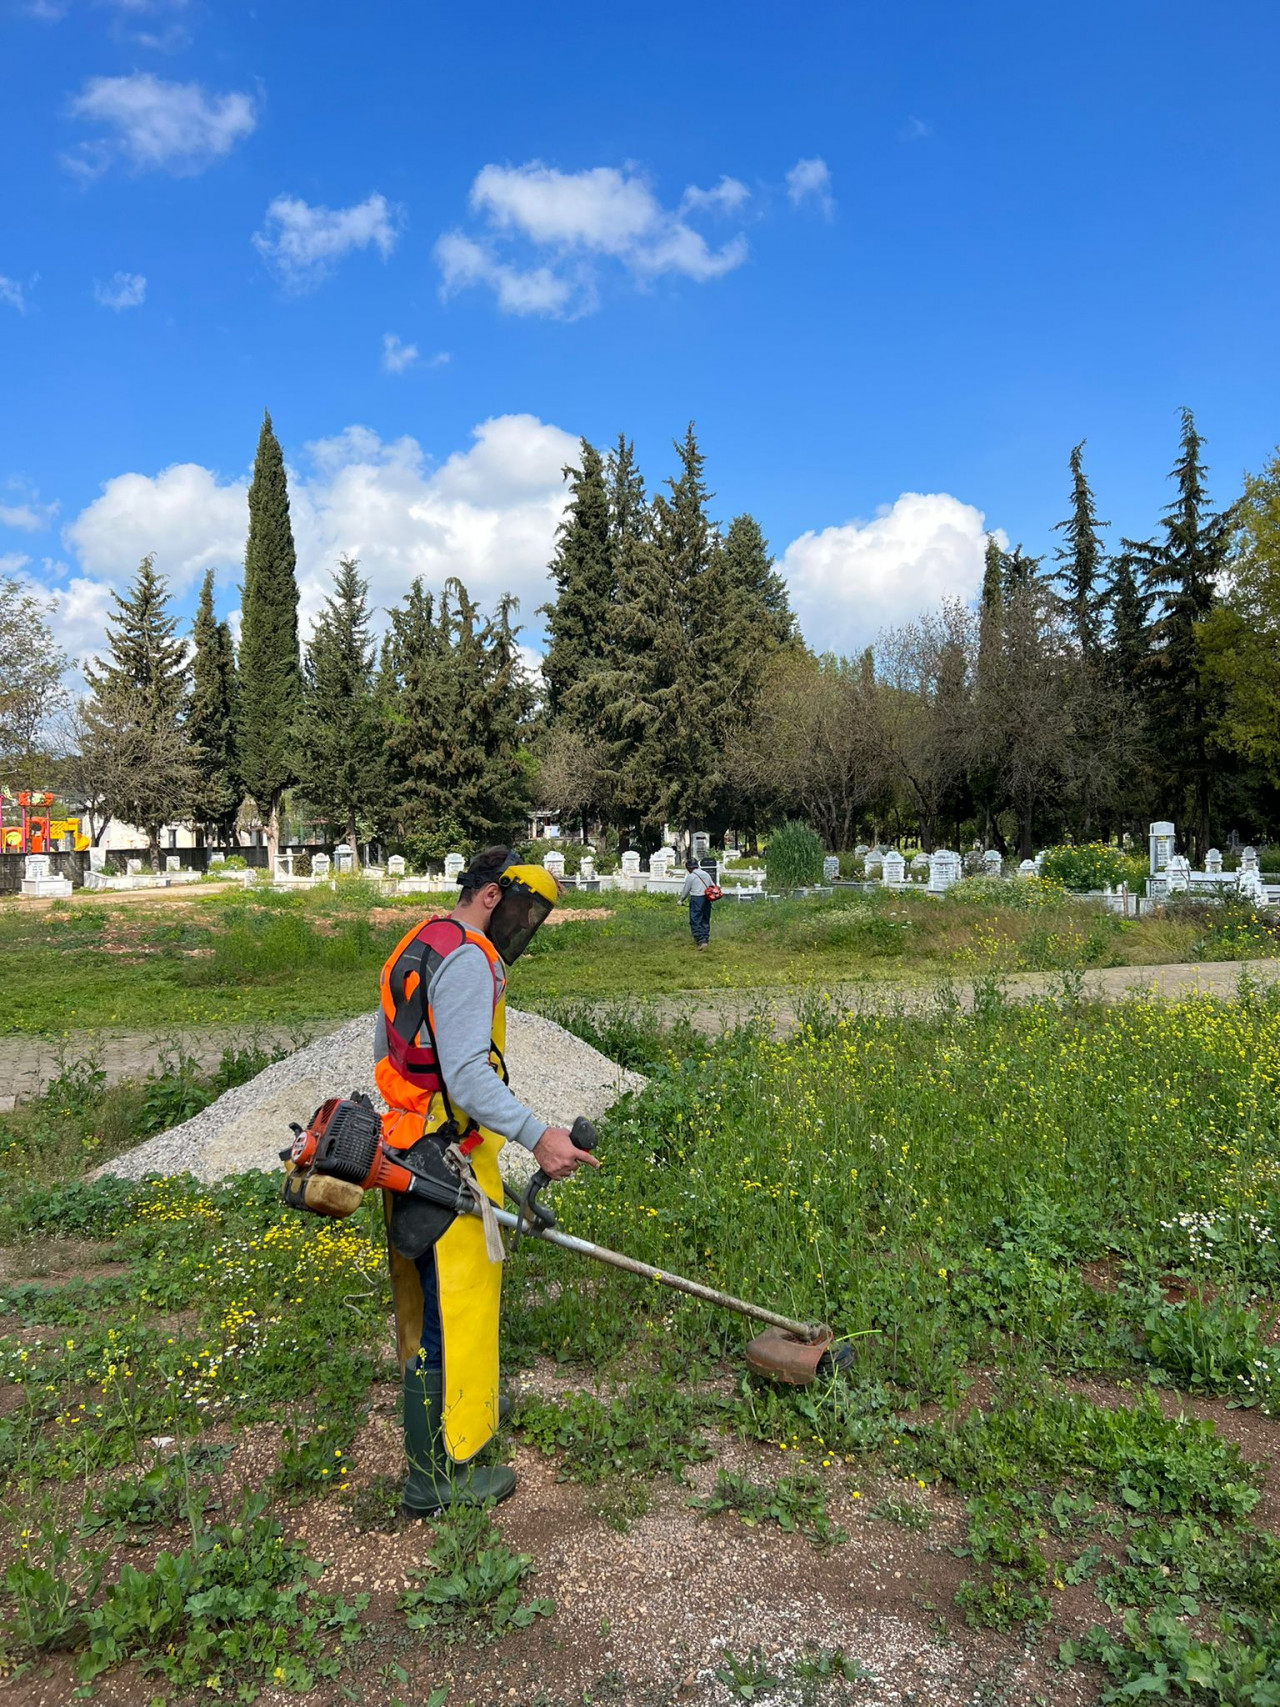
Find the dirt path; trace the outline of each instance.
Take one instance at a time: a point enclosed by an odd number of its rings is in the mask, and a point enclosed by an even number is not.
[[[283,1047],[291,1051],[345,1023],[341,1017],[291,1026],[221,1027],[204,1030],[82,1033],[70,1038],[27,1034],[0,1036],[0,1111],[41,1094],[49,1082],[58,1076],[65,1064],[91,1057],[105,1070],[108,1084],[144,1076],[167,1055],[185,1054],[195,1059],[203,1069],[216,1069],[226,1048],[256,1045],[268,1051]]]
[[[1085,1000],[1112,1001],[1145,989],[1164,999],[1198,993],[1235,997],[1243,974],[1262,987],[1280,981],[1280,959],[1246,961],[1205,962],[1098,969],[1081,974],[1057,972],[1023,973],[1000,978],[997,985],[1007,1000],[1023,1000],[1077,990]],[[757,1011],[770,1015],[776,1033],[782,1036],[794,1029],[804,1001],[793,988],[689,992],[658,999],[654,1005],[664,1018],[686,1018],[698,1029],[712,1035]],[[854,983],[814,986],[828,991],[836,1008],[874,1012],[922,1012],[937,1008],[940,999],[954,999],[965,1010],[972,1008],[977,984],[972,980],[906,982],[888,978],[878,982],[867,979]]]
[[[106,1072],[108,1083],[145,1075],[178,1045],[204,1067],[216,1067],[226,1046],[257,1042],[264,1047],[298,1046],[345,1023],[339,1018],[294,1027],[216,1028],[201,1032],[104,1032],[75,1039],[28,1035],[0,1036],[0,1110],[38,1095],[61,1070],[61,1063],[91,1052]],[[1087,999],[1114,1000],[1147,988],[1163,998],[1198,992],[1234,997],[1243,972],[1262,986],[1280,980],[1280,959],[1243,962],[1195,963],[1101,969],[1083,974],[1080,990]],[[776,988],[683,993],[656,1001],[657,1012],[668,1018],[687,1017],[702,1031],[712,1034],[757,1011],[768,1012],[779,1035],[794,1030],[801,999],[796,989]],[[937,1006],[941,984],[936,980],[913,983],[889,979],[827,986],[836,1005],[858,1011],[922,1012]],[[1006,997],[1014,1000],[1061,992],[1070,973],[1024,973],[1000,981]],[[946,986],[963,1008],[973,1006],[975,983],[969,979]]]

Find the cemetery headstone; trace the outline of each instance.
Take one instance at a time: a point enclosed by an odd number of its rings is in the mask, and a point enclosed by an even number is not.
[[[922,851],[918,851],[913,857],[910,866],[911,871],[918,875],[927,875],[929,868],[929,856]]]
[[[285,849],[277,855],[276,867],[277,873],[289,878],[293,877],[294,855],[292,850]]]
[[[928,892],[933,893],[943,893],[960,880],[962,862],[959,853],[944,848],[935,851],[929,855],[929,869]]]
[[[142,871],[142,861],[138,858],[128,858],[126,861],[126,873],[131,876],[140,875]]]
[[[1026,878],[1031,878],[1038,875],[1036,867],[1035,861],[1030,859],[1025,859],[1020,862],[1018,873],[1019,877]]]
[[[902,885],[905,879],[905,860],[900,851],[893,849],[884,854],[881,863],[881,881],[884,886],[893,887]]]
[[[1150,875],[1154,876],[1166,869],[1175,849],[1175,825],[1168,821],[1156,821],[1149,824],[1149,847]]]
[[[868,845],[864,843],[860,843],[855,846],[854,851],[856,856],[864,857],[868,854],[870,850]]]
[[[1003,864],[1003,859],[998,849],[988,849],[983,856],[984,875],[991,878],[998,878],[1002,876]]]
[[[635,878],[640,875],[641,867],[641,856],[637,850],[629,850],[621,855],[620,861],[621,871],[624,878]]]
[[[709,833],[704,831],[694,831],[691,838],[691,854],[694,859],[699,861],[709,853],[711,840]]]
[[[823,861],[823,882],[828,885],[832,884],[839,878],[840,864],[839,857],[835,855],[826,855]]]
[[[1240,861],[1240,870],[1245,871],[1258,871],[1260,867],[1259,856],[1257,848],[1252,846],[1246,846],[1241,850]]]
[[[350,845],[344,842],[335,846],[333,860],[335,874],[351,873],[354,866],[354,854]]]
[[[444,857],[444,876],[447,884],[455,884],[464,868],[466,861],[460,853],[451,852]]]
[[[393,879],[399,879],[404,877],[406,870],[406,862],[403,855],[393,855],[388,858],[387,868],[388,876]]]
[[[1210,875],[1220,875],[1223,870],[1223,854],[1218,848],[1211,848],[1206,852],[1205,867],[1206,873]]]
[[[225,864],[226,856],[223,852],[213,852],[210,857],[209,863],[211,867]]]
[[[167,854],[165,861],[165,866],[166,872],[173,873],[180,871],[181,867],[181,862],[177,855],[171,854]]]
[[[869,850],[864,857],[864,869],[866,876],[870,877],[881,871],[885,856],[878,848]]]
[[[565,872],[565,856],[561,851],[553,850],[545,854],[543,862],[544,868],[558,883],[563,880]]]
[[[1184,855],[1174,854],[1169,857],[1166,869],[1168,893],[1187,893],[1190,888],[1190,860]]]
[[[323,879],[328,878],[330,870],[330,857],[327,853],[319,852],[314,855],[312,861],[312,872],[315,877]]]
[[[580,862],[579,873],[580,881],[587,883],[594,881],[596,876],[594,859],[588,855],[584,855]]]
[[[46,880],[51,874],[51,862],[49,856],[42,854],[28,854],[25,859],[24,876],[29,881],[36,882]]]
[[[90,871],[97,873],[105,873],[106,861],[106,850],[100,846],[93,846],[88,850],[89,866]]]

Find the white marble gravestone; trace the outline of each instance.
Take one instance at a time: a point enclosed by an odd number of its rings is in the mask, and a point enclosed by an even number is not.
[[[905,859],[901,852],[895,849],[884,854],[881,863],[881,881],[884,886],[895,887],[902,885],[905,879]]]
[[[403,855],[391,855],[387,863],[387,872],[389,877],[397,880],[404,877],[406,872],[406,861]]]
[[[936,850],[929,855],[929,878],[927,887],[930,893],[943,893],[961,879],[962,857],[956,852],[945,848]]]
[[[451,852],[444,857],[444,876],[447,884],[455,884],[467,863],[461,853]]]

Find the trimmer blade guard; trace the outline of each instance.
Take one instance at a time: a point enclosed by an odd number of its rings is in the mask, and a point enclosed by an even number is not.
[[[753,1371],[784,1384],[799,1386],[809,1385],[815,1380],[819,1363],[827,1352],[834,1337],[831,1329],[823,1324],[812,1341],[803,1341],[782,1328],[770,1327],[750,1342],[745,1349],[745,1359]]]

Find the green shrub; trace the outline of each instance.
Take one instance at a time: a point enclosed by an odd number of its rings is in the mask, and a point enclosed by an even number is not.
[[[1079,846],[1058,846],[1045,851],[1042,862],[1041,875],[1060,884],[1069,891],[1091,891],[1126,883],[1132,888],[1140,887],[1147,874],[1147,862],[1140,857],[1127,854],[1120,850],[1100,843],[1090,843]]]
[[[822,878],[824,851],[822,843],[810,826],[798,819],[782,824],[770,837],[765,854],[768,885],[772,889],[783,890],[820,883]]]

